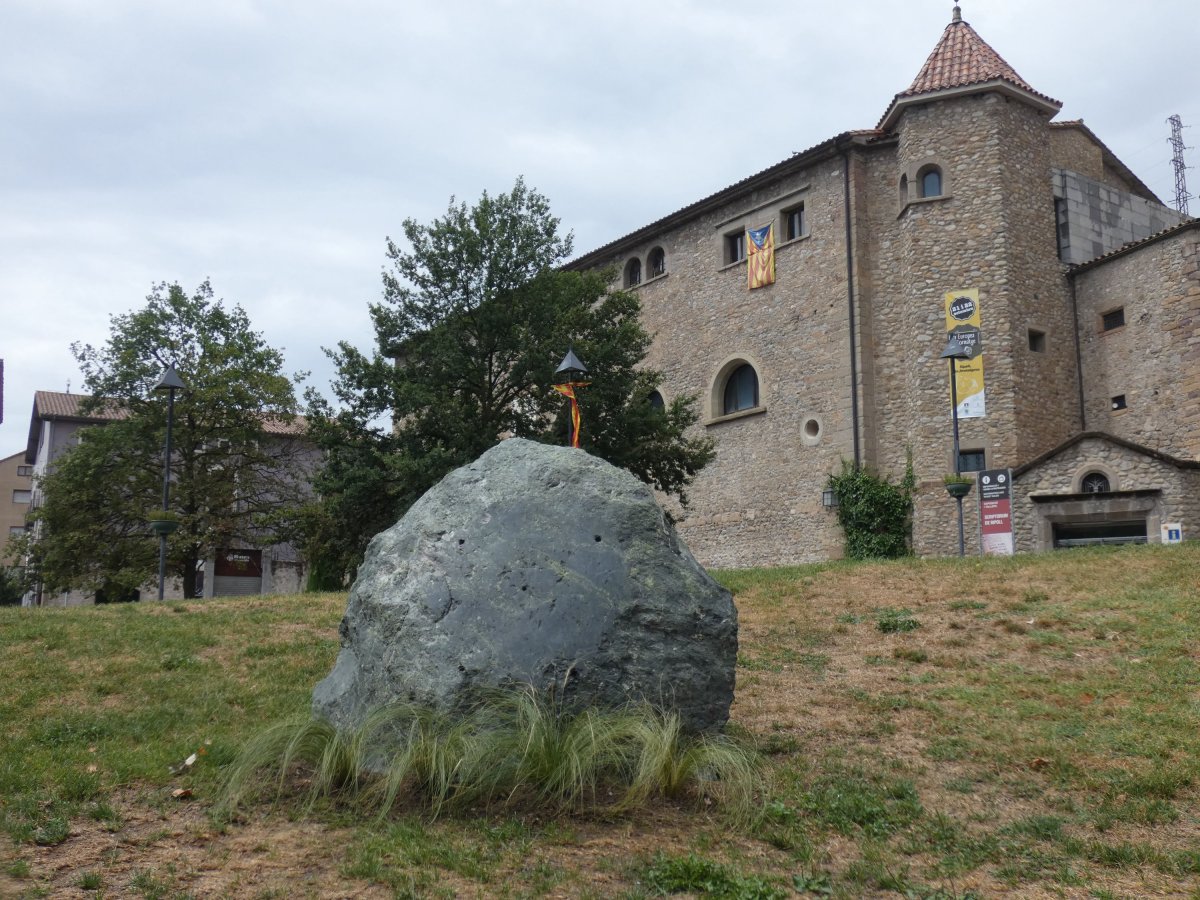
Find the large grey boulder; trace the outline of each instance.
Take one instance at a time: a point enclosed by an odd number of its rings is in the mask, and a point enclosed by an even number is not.
[[[692,557],[646,486],[630,474],[580,450],[515,439],[502,442],[428,491],[396,525],[372,539],[340,626],[341,650],[333,670],[313,691],[313,712],[340,728],[353,727],[375,708],[409,700],[448,711],[468,705],[482,689],[522,682],[550,691],[571,706],[617,707],[641,699],[678,711],[689,731],[713,730],[726,722],[733,695],[738,621],[730,593],[715,582]]]

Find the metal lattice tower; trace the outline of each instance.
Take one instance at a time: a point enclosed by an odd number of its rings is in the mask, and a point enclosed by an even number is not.
[[[1186,148],[1183,142],[1182,133],[1183,124],[1179,115],[1175,114],[1167,120],[1172,128],[1170,142],[1173,149],[1173,164],[1175,172],[1175,193],[1177,210],[1184,215],[1188,215],[1188,200],[1190,196],[1187,191],[1185,171],[1187,167],[1184,162],[1183,152]]]

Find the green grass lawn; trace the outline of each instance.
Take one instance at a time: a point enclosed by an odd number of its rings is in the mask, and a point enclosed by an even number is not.
[[[270,723],[305,711],[312,687],[332,667],[345,596],[333,594],[62,609],[0,608],[0,896],[174,897],[203,896],[659,896],[672,893],[724,897],[1091,897],[1200,896],[1200,542],[1176,547],[1135,547],[1012,558],[825,565],[720,573],[737,600],[741,621],[737,698],[730,730],[756,745],[769,775],[759,820],[736,827],[704,804],[665,801],[621,816],[580,816],[530,809],[460,813],[432,820],[418,809],[370,819],[349,804],[323,801],[308,810],[298,789],[244,810],[232,820],[214,813],[223,771],[246,741]]]

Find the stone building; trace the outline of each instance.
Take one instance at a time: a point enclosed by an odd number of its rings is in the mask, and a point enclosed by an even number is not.
[[[941,482],[954,469],[948,363],[944,359],[951,297],[967,296],[978,319],[983,394],[961,408],[961,469],[1013,469],[1016,547],[1021,551],[1095,540],[1158,540],[1158,524],[1181,521],[1188,535],[1200,528],[1200,225],[1167,207],[1080,121],[1052,121],[1062,104],[1030,85],[963,20],[958,7],[912,85],[893,97],[876,127],[842,133],[572,261],[572,268],[613,267],[619,286],[639,292],[645,325],[656,338],[648,362],[665,372],[663,395],[698,395],[704,430],[716,441],[717,457],[697,480],[679,529],[702,562],[718,566],[777,565],[840,556],[842,539],[834,512],[822,503],[829,476],[850,460],[898,479],[910,451],[918,480],[913,539],[917,554],[949,553],[957,546],[954,506]],[[759,228],[773,228],[774,282],[749,289],[747,257]],[[978,548],[976,506],[966,503],[968,546]]]

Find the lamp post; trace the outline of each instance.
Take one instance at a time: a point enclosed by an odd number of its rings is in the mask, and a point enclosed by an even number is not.
[[[581,424],[576,389],[590,384],[586,379],[589,371],[570,346],[555,372],[556,383],[552,388],[569,399],[571,414],[571,430],[569,447],[580,448],[580,428]]]
[[[162,506],[164,517],[160,526],[155,529],[159,537],[158,598],[161,602],[164,598],[167,543],[167,536],[172,530],[175,523],[166,518],[169,506],[170,474],[174,399],[176,390],[184,389],[185,385],[171,365],[163,373],[159,381],[155,386],[155,391],[164,390],[168,391],[168,405],[164,460]]]
[[[951,334],[940,358],[949,360],[949,375],[951,390],[953,434],[953,453],[954,475],[961,476],[961,463],[956,376],[956,361],[970,359],[971,355],[966,347],[961,343],[956,335]],[[969,485],[967,491],[958,490],[953,493],[957,502],[958,518],[958,555],[963,558],[965,551],[963,509],[963,498],[969,490]]]

